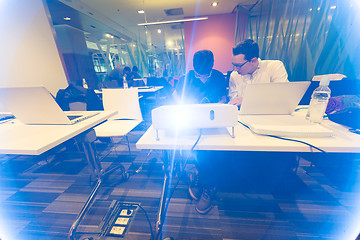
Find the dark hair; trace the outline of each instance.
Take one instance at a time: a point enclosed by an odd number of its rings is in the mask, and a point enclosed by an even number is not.
[[[137,66],[133,66],[132,71],[134,72],[138,72],[138,70]]]
[[[123,73],[127,72],[131,72],[131,71],[130,67],[126,66],[125,68],[124,66]]]
[[[203,50],[196,52],[193,57],[193,64],[194,70],[198,73],[203,75],[208,74],[209,74],[213,67],[214,63],[214,57],[213,53],[209,50]]]
[[[240,54],[244,54],[245,56],[245,60],[251,61],[254,57],[257,58],[259,57],[259,48],[257,43],[250,39],[248,39],[244,41],[239,43],[234,49],[233,47],[233,55],[235,56]]]

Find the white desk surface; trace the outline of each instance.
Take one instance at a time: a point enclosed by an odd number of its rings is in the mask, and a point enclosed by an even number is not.
[[[145,86],[141,87],[135,87],[138,88],[138,92],[141,93],[149,93],[156,92],[162,89],[164,87],[162,86]]]
[[[115,115],[116,111],[100,111],[100,113],[90,118],[72,125],[27,125],[23,124],[17,120],[1,124],[0,125],[0,154],[9,154],[32,155],[39,155],[52,148],[103,122],[111,116]]]
[[[304,144],[296,142],[277,139],[271,137],[255,135],[248,129],[239,123],[235,128],[235,138],[232,138],[229,133],[232,128],[203,129],[200,140],[194,150],[212,150],[235,151],[266,151],[289,152],[317,152],[319,151]],[[317,137],[307,138],[291,138],[307,142],[327,152],[352,153],[360,153],[360,135],[349,132],[347,128],[325,119],[322,123],[333,130],[335,134],[331,137],[315,138]],[[159,130],[159,136],[160,140],[156,141],[156,130],[151,126],[135,145],[139,149],[160,149],[165,150],[182,149],[189,150],[196,141],[199,135],[199,130],[186,133],[182,132],[182,135],[175,137],[175,134],[168,133],[163,130]]]
[[[138,88],[138,92],[141,93],[151,93],[156,92],[163,88],[163,86],[145,86],[141,87],[136,87],[134,88]],[[102,91],[100,90],[94,90],[94,92],[98,94],[102,94]]]

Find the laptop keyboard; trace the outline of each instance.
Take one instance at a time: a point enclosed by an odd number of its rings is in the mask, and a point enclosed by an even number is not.
[[[69,120],[73,120],[77,118],[82,117],[82,115],[71,115],[66,117],[70,118],[69,119]]]
[[[15,117],[15,116],[11,114],[7,114],[3,113],[5,114],[0,114],[0,121],[2,121],[10,119],[14,119]]]

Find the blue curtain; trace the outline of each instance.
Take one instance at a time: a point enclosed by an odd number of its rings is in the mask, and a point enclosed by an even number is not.
[[[247,8],[242,7],[238,7],[248,15],[246,32],[243,38],[250,38],[258,42],[260,49],[260,58],[265,59],[277,59],[283,61],[289,75],[289,80],[293,81],[300,80],[309,80],[315,75],[335,73],[340,73],[345,75],[349,78],[359,78],[360,72],[360,18],[358,13],[360,9],[360,3],[356,0],[350,0],[346,1],[342,0],[306,0],[302,1],[292,0],[260,0],[255,4]],[[240,41],[241,34],[237,36],[236,42]]]

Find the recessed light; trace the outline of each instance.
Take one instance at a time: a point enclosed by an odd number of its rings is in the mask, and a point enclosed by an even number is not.
[[[64,20],[69,21],[72,19],[69,17],[64,17]]]
[[[156,31],[160,34],[162,31],[163,30],[159,29]]]
[[[138,10],[139,15],[140,14],[144,14],[146,12],[143,10]]]
[[[213,7],[214,7],[218,6],[218,2],[214,2],[210,5]]]

